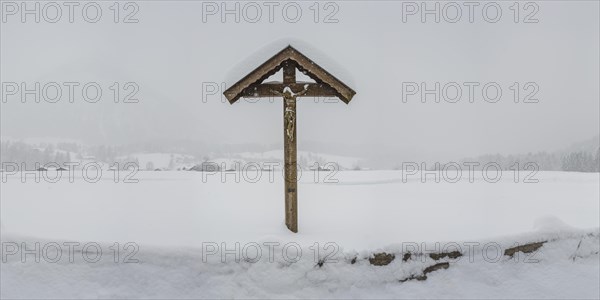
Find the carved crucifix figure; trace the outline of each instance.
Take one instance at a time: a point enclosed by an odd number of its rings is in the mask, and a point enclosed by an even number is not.
[[[298,93],[294,93],[290,88],[286,86],[283,92],[280,92],[275,90],[271,90],[272,93],[276,95],[282,96],[284,101],[284,125],[286,136],[286,138],[293,142],[295,133],[296,115],[295,105],[296,103],[297,97],[300,97],[308,92],[308,85],[309,84],[305,85],[303,90]]]
[[[295,126],[295,112],[292,108],[286,107],[284,113],[285,125],[286,123],[285,128],[286,134],[288,139],[293,142],[294,138]],[[288,103],[292,101],[295,101],[295,99],[286,99],[284,98],[287,104]],[[288,104],[285,106],[290,106],[292,104]]]
[[[298,232],[297,179],[297,163],[296,106],[298,98],[307,96],[320,97],[337,97],[348,104],[355,92],[305,56],[292,47],[288,46],[224,92],[228,100],[233,103],[242,97],[266,97],[281,96],[283,100],[284,153],[285,203],[285,223],[288,229],[293,232]],[[311,83],[297,83],[296,78],[296,70],[301,70],[317,82]],[[265,79],[281,69],[283,73],[283,82],[262,83]]]

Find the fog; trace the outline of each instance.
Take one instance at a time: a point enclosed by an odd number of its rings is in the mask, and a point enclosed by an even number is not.
[[[579,1],[536,2],[539,10],[521,5],[518,17],[509,2],[497,2],[503,12],[495,24],[482,16],[481,5],[474,8],[473,21],[469,20],[468,8],[461,3],[462,16],[456,23],[448,22],[454,15],[450,8],[442,11],[439,23],[432,14],[423,22],[419,14],[407,14],[407,3],[362,1],[318,3],[319,15],[313,2],[296,2],[302,13],[296,20],[292,9],[282,13],[283,2],[273,6],[274,14],[269,16],[269,7],[260,2],[240,3],[240,12],[223,16],[210,10],[222,8],[222,2],[146,1],[135,3],[139,9],[132,16],[138,23],[122,22],[133,9],[121,6],[117,24],[111,2],[97,2],[102,9],[102,17],[96,24],[81,18],[81,6],[75,7],[74,22],[69,22],[65,7],[58,23],[48,23],[43,16],[38,24],[30,14],[23,23],[20,14],[8,14],[4,6],[0,34],[2,98],[1,113],[1,137],[17,139],[39,137],[75,140],[93,144],[168,143],[179,141],[214,145],[253,144],[273,148],[282,148],[282,100],[239,101],[232,105],[220,96],[223,90],[206,92],[208,87],[233,85],[227,78],[242,62],[273,42],[302,41],[329,57],[309,57],[352,87],[358,93],[349,104],[322,99],[303,98],[298,104],[298,148],[373,158],[391,156],[418,158],[449,158],[488,153],[519,153],[544,150],[553,151],[598,135],[600,114],[599,73],[599,2]],[[27,89],[34,89],[37,81],[41,89],[52,81],[61,86],[62,96],[55,104],[42,98],[38,104],[30,93],[21,101],[23,82]],[[102,88],[102,98],[94,104],[80,97],[83,86],[91,82]],[[501,88],[502,95],[496,102],[482,97],[482,88],[487,84]],[[421,89],[434,90],[437,82],[441,85],[439,103],[430,94],[421,102]],[[67,95],[69,81],[75,92],[72,104]],[[462,95],[457,101],[446,99],[455,97],[456,85],[461,88]],[[475,89],[474,98],[469,100],[469,84]],[[130,103],[122,103],[130,92],[134,92]],[[336,74],[334,66],[342,66],[344,74]],[[493,87],[486,95],[495,99]],[[8,92],[15,85],[20,89],[16,93]],[[227,8],[235,8],[235,2],[227,2]],[[261,7],[260,18],[253,10]],[[259,53],[267,57],[275,53]]]

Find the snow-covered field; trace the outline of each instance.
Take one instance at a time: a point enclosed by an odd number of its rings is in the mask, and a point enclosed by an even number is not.
[[[430,175],[424,184],[416,174],[403,179],[402,171],[356,171],[324,172],[304,171],[299,186],[299,234],[289,234],[283,222],[283,185],[281,173],[262,172],[259,180],[256,172],[238,173],[239,183],[234,173],[171,172],[139,172],[133,176],[137,183],[123,183],[126,171],[115,181],[114,173],[106,171],[97,183],[88,182],[78,174],[71,183],[66,176],[54,184],[41,179],[37,184],[31,175],[24,184],[18,176],[9,176],[1,186],[2,260],[1,297],[59,297],[126,298],[248,297],[435,298],[506,298],[599,298],[600,265],[598,260],[600,209],[600,174],[540,172],[535,175],[536,183],[523,183],[526,172],[515,182],[512,171],[505,171],[497,183],[486,181],[477,170],[472,183],[466,176],[456,184],[443,179],[438,184]],[[458,261],[450,259],[450,268],[429,273],[427,281],[398,282],[437,262],[425,256],[402,261],[402,254],[452,251],[456,249],[464,255]],[[498,254],[513,245],[549,241],[535,253],[514,259]],[[394,253],[397,258],[388,266],[372,266],[367,258],[378,252]],[[78,242],[72,263],[65,242]],[[53,248],[59,244],[63,257],[52,264]],[[27,243],[27,249],[41,254],[40,263],[35,263],[35,255],[26,253],[23,242]],[[93,252],[99,247],[103,254],[95,263]],[[258,262],[252,262],[258,252],[256,245],[263,251]],[[331,253],[320,268],[317,263]],[[115,259],[115,242],[120,250]],[[297,246],[303,250],[298,256]]]

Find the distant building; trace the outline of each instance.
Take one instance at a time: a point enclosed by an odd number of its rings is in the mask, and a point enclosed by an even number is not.
[[[312,166],[310,168],[311,171],[332,171],[331,169],[327,168],[325,168],[319,165],[319,166],[315,168],[316,167]]]
[[[189,169],[189,171],[208,172],[213,172],[220,171],[220,168],[218,164],[210,162],[204,162],[200,164],[198,164]]]

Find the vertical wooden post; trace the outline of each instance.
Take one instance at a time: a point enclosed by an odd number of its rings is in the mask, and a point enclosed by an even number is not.
[[[296,124],[296,97],[289,97],[284,93],[283,105],[284,129],[284,144],[285,200],[285,222],[288,229],[294,233],[298,233],[297,219],[298,221],[297,198],[297,147]],[[296,82],[296,67],[293,61],[289,60],[283,64],[283,80],[284,86],[287,84],[292,84]]]

